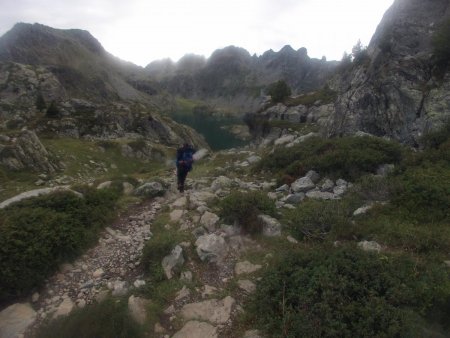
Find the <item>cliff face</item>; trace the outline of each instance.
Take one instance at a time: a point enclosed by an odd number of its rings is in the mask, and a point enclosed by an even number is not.
[[[353,63],[351,67],[343,70],[330,82],[330,86],[340,94],[335,106],[335,111],[328,123],[327,131],[329,135],[336,135],[353,133],[359,130],[380,136],[386,135],[414,145],[419,137],[425,130],[441,125],[450,115],[450,75],[446,67],[437,64],[432,38],[450,21],[450,2],[446,0],[396,0],[384,16],[375,33],[368,47],[367,54],[359,63]]]

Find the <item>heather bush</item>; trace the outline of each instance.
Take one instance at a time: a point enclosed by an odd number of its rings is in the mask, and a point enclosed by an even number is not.
[[[2,271],[2,277],[0,281],[0,300],[5,300],[26,294],[33,288],[40,286],[49,275],[54,272],[60,263],[73,259],[89,246],[96,242],[98,233],[114,215],[114,208],[118,195],[109,190],[96,190],[85,187],[82,198],[70,192],[61,192],[46,196],[29,199],[12,205],[0,211],[0,271]]]
[[[298,177],[305,174],[307,171],[312,169],[317,171],[323,176],[327,175],[334,178],[342,178],[354,180],[365,174],[375,172],[379,165],[387,163],[398,163],[402,157],[402,147],[397,143],[374,137],[346,137],[330,139],[318,138],[320,137],[311,138],[302,143],[290,148],[281,148],[271,154],[265,156],[256,167],[256,170],[266,169],[279,174],[286,174]]]
[[[301,250],[293,251],[277,260],[265,273],[247,307],[251,321],[271,337],[423,337],[424,317],[432,310],[436,313],[445,313],[445,307],[449,305],[450,293],[449,272],[439,264],[421,263],[404,256],[367,253],[355,248],[347,247],[335,249],[321,247],[307,251]],[[444,320],[440,323],[444,326],[448,324]]]
[[[234,191],[220,202],[220,216],[227,222],[233,223],[236,222],[242,226],[243,230],[249,233],[261,233],[262,229],[262,225],[257,217],[260,214],[267,214],[273,216],[275,215],[275,207],[274,203],[265,193],[253,191],[249,192],[244,192]]]

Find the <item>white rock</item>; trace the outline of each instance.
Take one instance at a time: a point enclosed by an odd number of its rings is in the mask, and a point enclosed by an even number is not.
[[[319,181],[320,177],[320,176],[316,171],[312,170],[310,170],[310,172],[309,170],[305,176],[306,177],[310,178],[313,183],[315,184]]]
[[[185,298],[189,297],[190,294],[190,290],[185,286],[183,286],[183,287],[177,294],[175,298],[176,301],[178,301]]]
[[[212,286],[206,285],[203,288],[202,294],[202,298],[205,298],[214,295],[216,292],[217,294],[218,289]]]
[[[294,238],[291,236],[289,235],[286,237],[289,242],[294,244],[298,244],[298,241]]]
[[[207,211],[201,216],[200,220],[200,224],[210,231],[211,232],[215,231],[216,224],[218,223],[219,219],[219,217],[215,214],[208,211]]]
[[[61,316],[65,316],[69,314],[73,309],[75,305],[69,297],[65,297],[63,301],[58,307],[54,315],[54,318],[57,318]]]
[[[279,221],[272,217],[267,215],[258,215],[258,220],[262,222],[263,228],[263,235],[266,236],[270,237],[279,236],[281,235],[281,225]]]
[[[171,279],[176,271],[180,269],[184,263],[183,250],[181,246],[177,245],[168,256],[164,257],[161,263],[167,279]]]
[[[191,282],[193,278],[192,272],[190,271],[183,271],[180,276],[180,280],[182,281]]]
[[[275,140],[274,143],[276,145],[280,145],[292,142],[295,138],[295,135],[285,135]]]
[[[316,186],[315,185],[312,180],[308,177],[302,177],[291,184],[291,189],[296,193],[302,192],[306,192],[314,188]]]
[[[316,190],[314,190],[306,193],[306,197],[314,199],[320,199],[327,200],[336,199],[339,197],[334,194],[329,192],[324,191],[324,192]]]
[[[365,214],[371,209],[374,207],[374,204],[367,204],[357,209],[353,212],[353,216],[357,216],[360,215]]]
[[[235,274],[237,275],[246,274],[250,274],[259,270],[263,267],[262,266],[258,264],[253,264],[248,261],[244,261],[242,262],[238,262],[235,266]]]
[[[128,300],[128,309],[132,318],[138,323],[142,325],[144,324],[147,316],[147,308],[150,302],[151,301],[138,297],[133,296],[135,295],[131,295]]]
[[[243,338],[261,338],[263,337],[258,330],[249,330],[245,332]]]
[[[239,288],[243,290],[247,293],[249,294],[254,292],[256,290],[256,286],[252,281],[248,280],[238,280],[237,283]]]
[[[210,324],[204,322],[194,321],[190,321],[185,324],[183,328],[172,336],[172,338],[217,338],[218,336],[217,332],[217,328],[216,328]]]
[[[187,202],[187,198],[184,196],[179,198],[176,201],[171,204],[171,207],[174,208],[184,208],[186,206]]]
[[[184,213],[184,210],[177,209],[175,210],[174,210],[169,214],[171,223],[172,222],[179,222]]]
[[[107,181],[100,183],[97,187],[98,190],[106,189],[111,187],[112,183],[112,181]]]
[[[381,245],[374,241],[362,241],[358,243],[358,247],[362,249],[363,251],[372,252],[378,252],[378,253],[382,250]]]
[[[146,285],[146,282],[143,280],[141,280],[137,279],[133,284],[135,288],[139,288]]]
[[[102,277],[104,274],[104,270],[101,268],[98,269],[93,272],[93,278],[97,278],[95,279]]]
[[[187,304],[181,309],[180,313],[182,317],[187,320],[202,320],[207,321],[214,324],[225,324],[230,318],[232,310],[235,304],[235,300],[232,297],[228,296],[221,300],[212,299],[210,300],[206,300],[202,302]]]
[[[223,260],[228,252],[228,247],[223,237],[219,236],[215,234],[204,235],[199,237],[195,242],[196,248],[197,253],[202,261],[215,262],[219,262]]]
[[[28,327],[29,327],[36,321],[37,313],[33,309],[30,304],[26,303],[22,304],[18,303],[10,306],[6,308],[0,312],[0,338],[15,338],[24,333]]]
[[[33,293],[33,294],[31,299],[33,303],[35,303],[39,300],[40,296],[41,295],[37,292]]]
[[[215,192],[221,189],[228,188],[231,186],[232,182],[232,180],[225,176],[220,176],[216,178],[211,185],[211,189],[214,193]]]

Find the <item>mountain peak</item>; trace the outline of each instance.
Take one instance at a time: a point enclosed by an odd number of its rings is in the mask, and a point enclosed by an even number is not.
[[[101,44],[86,30],[74,29],[57,29],[37,23],[32,24],[26,23],[16,23],[12,29],[0,37],[0,61],[10,61],[28,64],[59,64],[63,63],[72,57],[79,57],[83,54],[90,53],[90,54],[103,55],[106,53]]]

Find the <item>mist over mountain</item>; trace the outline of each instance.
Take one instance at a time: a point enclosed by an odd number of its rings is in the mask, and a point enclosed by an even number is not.
[[[324,86],[326,82],[335,70],[339,62],[313,59],[308,56],[306,48],[301,48],[296,51],[290,46],[285,46],[278,53],[271,50],[267,51],[260,56],[252,55],[243,48],[231,46],[216,50],[207,60],[203,56],[187,55],[175,63],[169,60],[163,60],[155,61],[146,66],[146,70],[151,78],[159,83],[161,87],[176,95],[181,95],[187,97],[215,101],[226,98],[228,103],[238,110],[245,111],[255,109],[260,103],[264,88],[276,81],[283,80],[289,84],[295,94],[303,93],[319,89]]]

